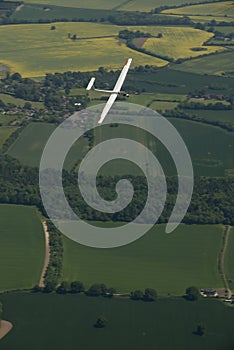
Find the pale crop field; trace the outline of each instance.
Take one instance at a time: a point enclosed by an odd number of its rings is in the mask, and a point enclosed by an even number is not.
[[[205,4],[201,4],[182,7],[180,8],[164,10],[163,13],[168,14],[189,15],[202,15],[200,16],[210,15],[219,17],[220,16],[234,17],[234,2],[232,1],[224,1],[226,2],[221,2]]]
[[[148,38],[146,42],[143,45],[143,49],[144,48],[151,52],[162,56],[169,57],[174,59],[183,58],[196,57],[205,54],[215,53],[213,52],[225,50],[226,49],[218,46],[207,46],[203,45],[207,40],[213,36],[213,34],[200,30],[192,28],[180,27],[167,27],[162,26],[160,27],[140,27],[153,35],[157,35],[159,32],[163,34],[161,38]],[[205,51],[193,51],[194,48],[205,48]]]
[[[12,72],[19,72],[25,77],[36,77],[45,75],[45,73],[62,72],[70,70],[79,71],[86,71],[95,70],[102,66],[108,69],[120,69],[128,56],[133,58],[133,66],[146,65],[164,66],[168,63],[167,61],[140,53],[130,49],[115,37],[122,28],[114,25],[109,25],[90,23],[55,23],[56,30],[50,30],[51,24],[18,25],[6,26],[0,27],[0,39],[2,51],[0,62],[9,67]],[[68,32],[72,35],[76,34],[79,39],[75,41],[68,38]]]

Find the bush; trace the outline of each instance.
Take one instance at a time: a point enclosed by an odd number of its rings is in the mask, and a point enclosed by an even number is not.
[[[190,301],[194,301],[198,299],[200,297],[200,293],[197,287],[191,286],[192,287],[188,287],[186,290],[186,299]]]
[[[150,288],[146,288],[148,289],[145,289],[145,291],[143,299],[146,301],[155,301],[157,298],[157,293],[154,289]]]
[[[108,321],[107,320],[105,317],[106,316],[100,315],[102,316],[99,316],[95,324],[94,323],[94,327],[98,328],[102,328],[106,327]]]

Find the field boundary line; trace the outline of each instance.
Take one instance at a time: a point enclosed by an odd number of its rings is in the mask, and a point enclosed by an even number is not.
[[[42,223],[45,239],[45,258],[43,267],[39,283],[40,288],[45,286],[44,280],[45,278],[45,274],[49,264],[50,260],[50,252],[49,239],[49,235],[48,228],[46,222],[47,221],[42,221]]]

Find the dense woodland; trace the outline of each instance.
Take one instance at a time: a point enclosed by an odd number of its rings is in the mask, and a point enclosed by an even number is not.
[[[189,224],[215,224],[220,223],[225,224],[234,225],[234,177],[219,178],[197,177],[195,180],[195,186],[191,204],[183,222]],[[31,205],[36,205],[43,214],[46,215],[40,198],[38,184],[38,169],[21,165],[17,160],[5,155],[1,155],[0,160],[0,184],[1,188],[0,197],[0,203],[7,203]],[[84,220],[91,220],[123,222],[132,221],[141,211],[145,203],[148,189],[146,179],[142,176],[126,176],[132,183],[134,187],[134,196],[132,202],[123,210],[112,215],[96,211],[88,206],[83,200],[79,192],[77,185],[76,173],[69,173],[65,171],[63,175],[64,185],[64,191],[71,206]],[[165,208],[158,222],[163,223],[167,222],[175,203],[177,192],[177,177],[167,177],[168,194]],[[97,179],[97,187],[105,199],[114,199],[116,195],[115,190],[115,184],[122,178],[119,176],[99,176]],[[154,213],[154,208],[152,208],[152,217]]]

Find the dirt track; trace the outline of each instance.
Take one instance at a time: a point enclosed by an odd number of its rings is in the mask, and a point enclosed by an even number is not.
[[[50,258],[50,254],[49,239],[49,235],[47,226],[45,221],[42,222],[45,238],[45,258],[43,267],[40,279],[39,284],[40,287],[44,287],[44,278],[47,268],[49,264]]]
[[[11,330],[13,326],[12,323],[11,323],[8,321],[3,320],[1,321],[0,334],[0,339],[1,339]]]

